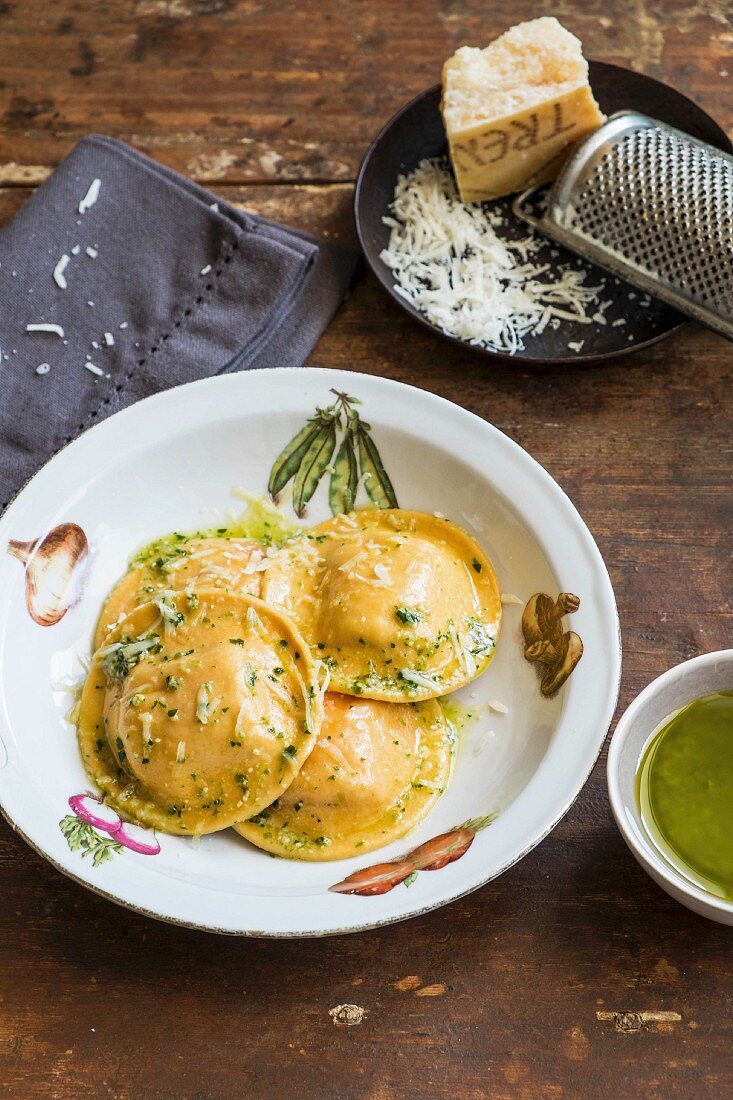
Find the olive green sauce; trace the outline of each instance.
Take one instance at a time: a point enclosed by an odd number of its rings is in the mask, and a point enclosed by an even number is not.
[[[636,793],[643,823],[655,844],[668,862],[695,885],[718,897],[733,901],[733,691],[704,696],[686,706],[668,718],[653,735],[644,750],[637,770]]]
[[[253,497],[242,515],[236,519],[214,527],[185,532],[172,532],[153,541],[139,550],[130,562],[133,567],[155,559],[168,560],[185,554],[185,544],[192,539],[213,538],[245,538],[260,542],[264,546],[278,546],[303,532],[303,528],[287,519],[279,509],[265,498]]]
[[[461,733],[481,716],[481,708],[476,706],[467,707],[458,702],[454,696],[449,695],[439,697],[437,701],[442,709],[445,719],[449,723],[454,735]]]

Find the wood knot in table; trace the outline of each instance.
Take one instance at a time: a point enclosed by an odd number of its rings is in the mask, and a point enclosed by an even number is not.
[[[634,1033],[647,1029],[662,1031],[671,1031],[675,1023],[681,1021],[681,1015],[674,1011],[597,1011],[596,1016],[599,1021],[612,1021],[617,1032]]]
[[[355,1026],[363,1023],[366,1013],[365,1009],[355,1004],[343,1004],[336,1006],[329,1010],[329,1014],[336,1026]]]

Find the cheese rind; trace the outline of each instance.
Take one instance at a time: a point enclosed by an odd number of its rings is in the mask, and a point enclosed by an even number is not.
[[[576,143],[605,120],[588,84],[588,68],[579,41],[552,18],[542,18],[514,27],[484,50],[464,47],[445,63],[443,74],[443,96],[442,109],[454,171],[462,201],[471,202],[493,199],[553,178]]]

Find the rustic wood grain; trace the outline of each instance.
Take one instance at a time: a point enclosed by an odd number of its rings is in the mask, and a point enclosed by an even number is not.
[[[573,809],[543,845],[500,879],[442,911],[384,930],[323,941],[273,942],[218,938],[157,923],[126,912],[70,883],[0,824],[0,1094],[23,1099],[296,1097],[523,1099],[581,1097],[696,1098],[733,1094],[732,931],[695,917],[666,898],[634,863],[610,819],[602,758]],[[638,0],[485,4],[483,0],[236,2],[229,0],[141,0],[114,3],[14,0],[0,4],[0,222],[4,222],[82,134],[94,128],[123,138],[253,210],[340,239],[352,239],[350,182],[373,132],[404,100],[435,80],[441,59],[462,41],[480,41],[522,17],[554,12],[584,37],[588,54],[648,71],[691,94],[731,130],[732,31],[727,3]],[[368,277],[359,283],[312,355],[312,363],[388,375],[449,397],[494,423],[537,457],[572,497],[599,542],[616,588],[625,647],[620,709],[655,675],[689,656],[731,644],[731,347],[695,326],[643,353],[590,370],[492,367],[411,324]]]
[[[20,182],[37,182],[83,135],[95,129],[123,139],[200,181],[352,180],[360,159],[376,131],[403,102],[438,80],[442,61],[460,44],[485,42],[513,21],[532,15],[555,14],[582,37],[588,55],[661,75],[715,110],[724,127],[733,124],[733,103],[721,96],[721,71],[733,73],[730,5],[723,0],[601,0],[486,3],[482,0],[288,0],[117,0],[64,0],[51,5],[45,0],[6,0],[0,7],[0,38],[3,60],[0,102],[5,138],[0,160],[10,162],[9,179],[34,170]]]

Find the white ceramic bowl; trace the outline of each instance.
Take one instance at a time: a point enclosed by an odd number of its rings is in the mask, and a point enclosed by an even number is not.
[[[607,775],[611,807],[618,826],[633,855],[655,881],[673,898],[696,913],[727,925],[733,925],[733,903],[712,895],[693,884],[664,858],[642,823],[636,795],[635,782],[637,766],[649,737],[667,716],[703,695],[733,689],[733,648],[700,656],[674,667],[648,685],[632,703],[619,721],[609,749]]]
[[[305,368],[243,372],[201,381],[151,397],[100,423],[62,451],[25,487],[0,520],[0,807],[16,830],[57,867],[93,890],[142,912],[191,926],[242,934],[301,936],[356,930],[403,919],[459,897],[506,870],[548,834],[577,796],[599,754],[616,702],[621,667],[614,593],[598,549],[574,507],[553,480],[527,453],[491,425],[434,395],[398,383],[353,373]],[[459,693],[459,700],[478,717],[461,733],[451,785],[429,817],[410,835],[369,856],[319,864],[274,859],[227,829],[191,844],[185,837],[138,835],[138,849],[119,846],[121,821],[88,822],[103,815],[83,769],[62,683],[79,678],[103,599],[136,550],[161,533],[219,526],[237,503],[231,492],[237,486],[264,493],[274,458],[317,408],[332,400],[332,388],[357,397],[402,507],[440,512],[464,526],[486,548],[497,571],[502,592],[522,598],[506,605],[498,653],[485,674]],[[55,625],[41,625],[29,617],[22,563],[6,552],[65,524],[77,524],[89,542],[81,597]],[[536,669],[523,658],[520,604],[534,592],[575,591],[582,603],[571,624],[586,645],[582,660],[557,696],[541,697]],[[349,895],[331,890],[338,880],[385,860],[401,860],[418,845],[467,829],[465,823],[497,814],[490,827],[473,829],[462,855],[378,896]],[[324,483],[307,506],[309,524],[331,515]],[[282,501],[292,519],[291,501]]]

